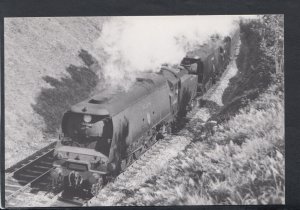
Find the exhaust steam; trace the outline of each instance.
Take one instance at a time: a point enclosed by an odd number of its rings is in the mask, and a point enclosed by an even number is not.
[[[188,51],[208,41],[211,35],[218,34],[221,39],[225,36],[229,35],[238,26],[237,21],[240,16],[232,16],[226,15],[224,16],[151,16],[129,17],[111,17],[103,26],[101,35],[95,43],[96,56],[100,60],[104,60],[104,64],[102,67],[103,72],[101,73],[105,80],[106,85],[116,87],[122,88],[126,90],[130,87],[139,72],[158,72],[162,64],[166,63],[172,65],[179,64],[182,58],[186,55]]]

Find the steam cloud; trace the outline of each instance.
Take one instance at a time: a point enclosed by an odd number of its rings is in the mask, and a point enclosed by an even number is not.
[[[159,71],[160,67],[163,63],[174,64],[178,64],[188,51],[197,45],[200,45],[207,41],[212,34],[217,34],[223,37],[230,34],[237,26],[237,20],[240,16],[155,16],[125,17],[113,17],[103,25],[101,37],[96,41],[95,45],[97,56],[100,60],[104,60],[103,73],[105,80],[113,86],[120,86],[128,90],[128,88],[138,72],[154,71]]]

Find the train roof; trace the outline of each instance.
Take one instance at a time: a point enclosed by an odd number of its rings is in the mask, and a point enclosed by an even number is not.
[[[112,88],[106,89],[102,91],[98,94],[90,98],[71,107],[71,111],[78,113],[82,113],[100,115],[108,115],[113,116],[117,114],[128,107],[133,104],[137,101],[142,97],[149,94],[154,91],[159,87],[166,83],[166,78],[162,75],[158,73],[140,73],[136,79],[133,85],[132,85],[127,92],[123,89],[117,88]]]

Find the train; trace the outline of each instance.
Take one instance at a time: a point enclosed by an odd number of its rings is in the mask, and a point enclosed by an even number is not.
[[[119,88],[112,88],[104,90],[93,96],[73,106],[65,112],[62,118],[60,139],[57,144],[54,151],[55,162],[53,163],[54,169],[51,175],[53,187],[61,186],[65,192],[73,192],[79,190],[90,196],[97,194],[97,189],[102,186],[111,178],[126,170],[129,165],[167,133],[171,133],[176,122],[182,118],[192,107],[197,105],[196,97],[204,94],[220,77],[230,60],[232,43],[229,36],[223,39],[215,40],[213,45],[202,45],[198,49],[188,53],[178,65],[162,65],[160,72],[139,73],[133,85],[126,91]]]

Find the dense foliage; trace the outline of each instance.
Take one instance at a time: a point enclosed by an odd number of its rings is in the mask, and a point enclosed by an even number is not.
[[[283,45],[276,45],[279,43],[283,43],[283,41],[279,41],[284,37],[277,38],[280,40],[274,42],[275,36],[271,36],[273,30],[273,22],[271,23],[265,20],[267,16],[263,16],[257,20],[240,20],[240,34],[241,44],[239,56],[237,58],[236,63],[237,61],[238,72],[235,77],[232,78],[227,89],[226,89],[222,99],[225,106],[221,108],[219,112],[211,118],[219,121],[228,120],[230,116],[234,115],[240,109],[246,106],[251,101],[255,99],[271,85],[276,83],[279,88],[283,91],[283,69],[276,71],[277,64],[276,61],[281,59],[283,54]],[[275,53],[270,49],[274,49],[276,48],[278,52],[275,60]],[[275,16],[274,21],[283,17],[279,15]],[[277,31],[283,31],[283,25],[280,25],[281,29]],[[283,68],[283,62],[280,66]]]

